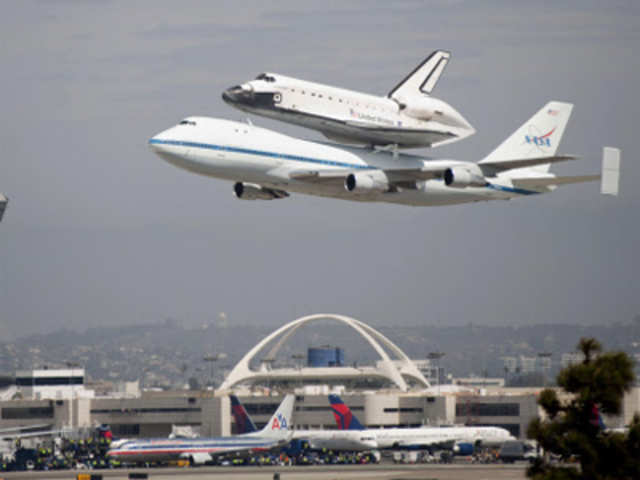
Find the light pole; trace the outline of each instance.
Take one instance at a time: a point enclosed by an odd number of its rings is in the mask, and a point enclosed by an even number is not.
[[[70,370],[69,384],[71,392],[70,409],[70,415],[69,413],[70,421],[70,426],[73,431],[74,427],[74,394],[75,390],[74,385],[74,368],[82,366],[78,363],[73,361],[67,361],[66,365]]]
[[[550,352],[539,352],[538,357],[540,358],[543,376],[543,387],[546,387],[547,376],[547,372],[550,368],[552,353]]]
[[[437,352],[430,352],[427,356],[427,357],[430,361],[435,361],[436,365],[437,383],[437,393],[439,397],[439,395],[440,389],[439,389],[441,381],[440,374],[440,359],[445,356],[445,353],[436,351]]]
[[[213,376],[214,370],[214,363],[219,360],[226,358],[227,355],[224,353],[218,353],[214,354],[208,354],[203,357],[203,361],[210,363],[210,376],[209,380],[213,391],[214,389]]]

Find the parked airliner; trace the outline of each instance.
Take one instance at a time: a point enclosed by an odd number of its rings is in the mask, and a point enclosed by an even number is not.
[[[287,395],[282,402],[277,410],[263,429],[253,433],[234,436],[209,438],[151,439],[128,440],[113,447],[108,451],[108,455],[119,459],[124,462],[131,463],[153,461],[165,461],[179,459],[189,459],[192,464],[201,464],[220,456],[231,454],[240,455],[273,450],[285,446],[291,439],[292,414],[295,399],[295,395]]]
[[[353,430],[328,430],[312,429],[302,430],[294,429],[292,440],[303,440],[307,442],[312,449],[320,450],[324,449],[336,451],[369,451],[377,448],[377,444],[373,438],[365,432]],[[236,396],[230,393],[232,412],[238,429],[238,434],[250,434],[258,431],[249,414]]]
[[[374,439],[380,449],[430,449],[437,448],[450,449],[459,454],[471,454],[476,445],[497,446],[507,441],[516,439],[506,429],[498,427],[476,427],[472,426],[454,427],[385,428],[368,429],[363,426],[339,396],[331,394],[329,397],[338,429],[361,431]]]
[[[359,92],[301,80],[274,73],[262,73],[253,80],[226,90],[222,96],[227,103],[241,110],[320,131],[329,139],[342,143],[377,145],[395,145],[400,148],[429,147],[458,141],[471,135],[476,131],[455,109],[445,102],[430,96],[450,57],[449,52],[439,50],[434,52],[419,65],[384,98]]]
[[[385,202],[417,206],[434,206],[493,200],[503,200],[553,191],[559,185],[601,180],[601,193],[616,195],[618,190],[620,150],[608,147],[604,148],[602,175],[572,176],[558,177],[548,171],[552,163],[578,158],[570,155],[555,155],[572,109],[571,103],[549,102],[488,155],[477,163],[445,159],[436,159],[393,152],[342,146],[335,146],[297,139],[248,124],[206,117],[190,117],[149,139],[149,147],[168,163],[192,172],[234,182],[233,189],[237,198],[248,200],[264,199],[268,200],[288,197],[290,192],[368,202]]]

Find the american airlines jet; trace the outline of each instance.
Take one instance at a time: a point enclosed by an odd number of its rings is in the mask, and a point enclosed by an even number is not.
[[[441,145],[463,139],[473,134],[475,130],[452,106],[430,95],[450,58],[449,52],[439,50],[434,52],[428,57],[384,97],[377,96],[297,79],[274,73],[262,73],[253,80],[226,90],[222,96],[227,103],[241,110],[320,131],[329,139],[342,143],[377,145],[394,145],[399,148],[428,147]]]
[[[149,439],[129,440],[117,444],[110,449],[107,454],[124,462],[133,463],[151,461],[164,461],[180,459],[189,459],[192,464],[202,464],[217,457],[230,454],[239,455],[268,451],[282,447],[290,441],[292,436],[291,430],[293,409],[295,399],[295,395],[287,395],[282,402],[277,410],[263,429],[249,434],[233,436],[208,438]]]
[[[601,175],[557,176],[549,171],[551,164],[578,158],[573,156],[555,154],[572,111],[572,104],[550,101],[495,149],[477,163],[450,159],[440,159],[362,148],[330,145],[297,139],[252,125],[206,117],[188,117],[175,126],[158,134],[149,140],[149,147],[163,159],[180,168],[199,174],[234,182],[233,190],[237,198],[245,200],[268,200],[289,197],[289,192],[366,202],[384,202],[417,206],[435,206],[494,200],[502,200],[550,192],[561,185],[601,180],[601,193],[616,195],[618,190],[620,150],[605,146]]]
[[[472,426],[454,427],[387,428],[366,429],[358,420],[346,404],[342,401],[338,395],[329,395],[329,400],[331,404],[336,422],[339,429],[360,431],[374,438],[379,449],[422,449],[443,448],[450,449],[459,454],[472,454],[475,445],[493,446],[500,445],[506,441],[515,440],[508,430],[498,427],[476,427]]]

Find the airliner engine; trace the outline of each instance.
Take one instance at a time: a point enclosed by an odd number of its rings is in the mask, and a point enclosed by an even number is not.
[[[235,195],[238,199],[247,200],[269,200],[289,197],[288,193],[284,191],[266,188],[256,184],[237,182],[233,186]]]
[[[385,173],[379,170],[368,172],[358,172],[349,174],[345,180],[345,189],[350,192],[359,193],[384,192],[389,190],[389,181]]]
[[[480,187],[488,184],[480,168],[475,164],[464,165],[456,166],[446,169],[444,173],[444,181],[447,186],[459,188],[463,188],[469,186],[476,186]]]

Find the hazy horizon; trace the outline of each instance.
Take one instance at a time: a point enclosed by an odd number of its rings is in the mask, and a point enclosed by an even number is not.
[[[630,2],[545,2],[534,4],[458,1],[348,2],[311,3],[287,1],[269,5],[258,2],[121,2],[27,1],[7,4],[2,20],[0,56],[3,65],[0,191],[11,199],[0,227],[0,334],[5,339],[57,330],[161,322],[168,317],[193,325],[214,320],[224,311],[230,322],[281,324],[310,313],[342,313],[375,325],[528,325],[536,323],[601,324],[630,321],[640,313],[637,273],[640,269],[639,171],[635,136],[640,66],[634,55],[640,44],[640,5]],[[598,173],[603,145],[622,148],[622,177],[619,198],[600,197],[597,183],[563,187],[551,194],[502,202],[426,208],[356,203],[298,195],[283,200],[246,202],[234,199],[231,183],[191,174],[163,162],[147,148],[148,138],[191,114],[242,120],[247,116],[223,103],[221,91],[266,71],[384,95],[434,49],[451,50],[452,58],[432,95],[451,103],[477,130],[476,135],[450,146],[414,152],[439,157],[478,161],[550,99],[576,104],[558,153],[576,154],[583,158],[551,169],[565,175]],[[306,139],[323,140],[319,133],[252,116],[254,124]]]

